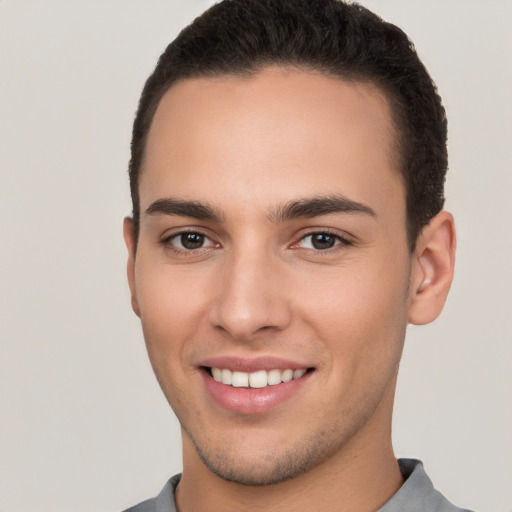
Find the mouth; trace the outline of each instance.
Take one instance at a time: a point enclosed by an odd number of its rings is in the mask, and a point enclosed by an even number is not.
[[[216,405],[227,411],[247,416],[262,414],[292,401],[305,389],[315,372],[315,368],[297,365],[293,363],[287,364],[281,361],[245,362],[223,359],[209,364],[205,362],[199,367],[207,393]]]
[[[236,388],[249,388],[262,389],[270,386],[274,386],[302,378],[307,373],[313,371],[313,368],[287,369],[280,369],[260,370],[253,372],[234,371],[226,368],[208,367],[203,367],[204,371],[217,382],[229,386]]]

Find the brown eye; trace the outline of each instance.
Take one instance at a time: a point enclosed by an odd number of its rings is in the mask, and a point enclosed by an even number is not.
[[[162,243],[165,247],[174,249],[181,252],[192,251],[199,249],[208,248],[217,246],[210,238],[200,232],[186,231],[174,235],[165,239]]]
[[[330,249],[343,242],[342,237],[325,232],[315,232],[317,233],[312,233],[305,236],[301,239],[298,245],[302,248],[322,251]]]
[[[180,237],[180,241],[183,248],[190,250],[197,249],[203,246],[205,240],[205,236],[201,234],[197,233],[183,233]]]
[[[335,237],[331,235],[324,233],[319,233],[311,235],[311,243],[314,248],[318,250],[328,249],[334,247],[337,241]]]

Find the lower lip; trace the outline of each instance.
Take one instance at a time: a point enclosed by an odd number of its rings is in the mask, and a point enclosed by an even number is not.
[[[239,388],[223,384],[214,380],[206,371],[201,371],[205,384],[207,390],[216,403],[226,410],[246,415],[252,415],[264,413],[280,405],[293,397],[303,386],[310,378],[312,372],[308,372],[300,378],[288,382],[270,386],[263,388]]]

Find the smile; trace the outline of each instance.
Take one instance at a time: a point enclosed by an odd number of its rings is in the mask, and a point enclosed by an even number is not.
[[[210,369],[212,377],[215,381],[226,385],[238,388],[256,388],[260,389],[269,386],[274,386],[282,383],[286,383],[301,378],[307,372],[307,368],[292,370],[294,369],[282,369],[261,370],[249,373],[240,371],[233,371],[229,369],[222,369],[213,367]]]
[[[243,415],[251,415],[269,412],[278,406],[282,406],[300,394],[302,390],[309,387],[307,383],[314,377],[316,368],[307,366],[296,362],[270,357],[262,357],[249,360],[240,359],[235,357],[217,357],[203,361],[199,368],[207,393],[216,405],[227,411]]]

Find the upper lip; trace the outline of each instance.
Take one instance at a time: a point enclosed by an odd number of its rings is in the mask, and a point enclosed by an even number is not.
[[[201,361],[198,366],[203,367],[226,369],[234,371],[240,371],[249,373],[264,370],[269,370],[278,369],[282,370],[291,369],[293,370],[311,368],[312,365],[302,363],[273,356],[262,356],[247,358],[227,355],[225,356],[214,356]]]

